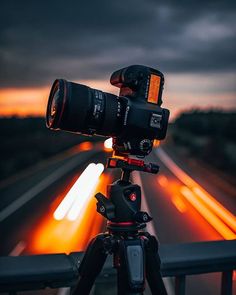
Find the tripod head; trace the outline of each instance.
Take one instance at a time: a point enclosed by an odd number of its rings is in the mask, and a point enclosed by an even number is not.
[[[156,174],[159,170],[159,166],[153,163],[146,164],[143,160],[133,159],[127,157],[123,159],[112,157],[107,160],[107,168],[120,168],[122,171],[121,178],[116,181],[107,187],[107,197],[99,193],[95,195],[97,201],[97,211],[108,220],[108,228],[125,231],[123,230],[139,229],[145,227],[146,223],[153,219],[146,212],[140,211],[141,207],[141,189],[139,185],[130,183],[130,175],[133,170]]]

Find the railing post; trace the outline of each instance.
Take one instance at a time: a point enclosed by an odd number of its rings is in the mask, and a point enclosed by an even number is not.
[[[175,281],[175,295],[184,295],[185,293],[186,277],[187,276],[182,275],[180,276],[176,276]]]
[[[233,271],[231,270],[232,271],[228,271],[222,272],[221,289],[221,295],[232,295],[232,281]]]

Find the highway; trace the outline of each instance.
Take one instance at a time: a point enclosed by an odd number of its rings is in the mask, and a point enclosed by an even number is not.
[[[117,171],[107,169],[103,171],[106,155],[101,144],[92,144],[87,142],[73,148],[23,173],[18,177],[0,184],[0,234],[1,238],[0,255],[16,255],[79,251],[85,249],[89,239],[104,229],[104,221],[96,212],[96,201],[92,196],[99,191],[105,193],[106,185],[114,180],[119,175]],[[235,195],[221,191],[217,185],[209,180],[206,174],[202,174],[189,168],[186,163],[165,152],[165,148],[155,148],[146,161],[154,162],[160,164],[160,172],[156,175],[134,172],[132,176],[133,181],[142,187],[142,202],[143,210],[147,210],[154,219],[147,227],[148,231],[157,235],[160,243],[179,243],[211,240],[236,239],[236,222],[235,218],[236,206]],[[187,294],[217,294],[216,290],[220,290],[220,282],[218,273],[213,275],[200,276],[200,282],[193,277],[187,278]],[[83,205],[78,199],[78,194],[83,195]],[[83,191],[78,191],[83,183]],[[96,163],[89,167],[89,163]]]

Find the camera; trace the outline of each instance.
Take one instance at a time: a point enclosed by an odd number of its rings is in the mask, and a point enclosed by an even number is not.
[[[116,155],[121,156],[134,155],[139,157],[143,157],[149,154],[152,149],[154,139],[161,140],[165,138],[167,130],[169,115],[169,109],[161,108],[162,100],[162,94],[164,83],[164,75],[158,70],[148,67],[140,65],[132,65],[114,72],[111,76],[110,81],[112,85],[120,88],[119,96],[108,93],[79,84],[60,79],[55,80],[51,89],[47,106],[46,121],[48,128],[57,130],[61,130],[88,135],[108,136],[113,138],[113,148]]]

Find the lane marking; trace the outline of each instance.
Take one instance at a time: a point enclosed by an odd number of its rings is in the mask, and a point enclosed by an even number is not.
[[[98,143],[94,144],[93,144],[89,142],[83,142],[81,143],[76,145],[51,157],[43,160],[38,163],[36,163],[36,165],[31,166],[18,173],[11,176],[1,181],[0,182],[0,189],[4,189],[3,188],[12,184],[15,182],[27,177],[36,172],[37,173],[41,171],[41,170],[49,167],[50,166],[72,157],[79,153],[79,152],[88,150],[93,148],[94,149],[99,149]]]
[[[133,171],[132,174],[132,178],[134,183],[138,184],[141,188],[142,202],[142,210],[143,210],[149,213],[150,211],[147,201],[146,195],[145,195],[144,191],[141,177],[140,172],[137,171]],[[168,295],[173,295],[175,294],[173,280],[172,281],[171,277],[164,277],[163,280]],[[146,226],[147,230],[150,234],[155,236],[156,238],[158,237],[156,231],[154,227],[154,222],[152,221],[146,224],[148,225]]]
[[[72,159],[55,171],[26,192],[6,207],[0,212],[0,222],[4,220],[36,196],[52,184],[70,171],[74,168],[80,163],[81,163],[81,157],[77,158],[79,159]],[[95,151],[88,153],[87,158],[91,157],[92,155],[96,153],[96,151]],[[84,162],[84,158],[83,156],[83,160]]]
[[[155,150],[156,154],[159,158],[172,173],[183,183],[188,187],[193,190],[194,193],[204,202],[206,206],[212,210],[219,218],[233,230],[236,231],[236,219],[234,215],[229,211],[220,203],[212,196],[206,191],[195,181],[186,173],[179,167],[175,164],[173,160],[163,151],[164,150],[160,148]]]
[[[15,247],[9,254],[8,256],[18,256],[23,252],[26,247],[26,243],[24,241],[20,241]]]
[[[60,288],[58,291],[57,295],[69,295],[70,293],[70,288],[68,287],[63,287],[65,288]]]
[[[132,178],[134,183],[137,184],[141,187],[142,205],[142,210],[147,212],[148,214],[150,211],[150,210],[148,206],[146,197],[144,191],[142,181],[140,174],[141,173],[137,171],[133,171],[132,174]],[[146,223],[146,225],[147,231],[152,235],[156,236],[157,238],[156,232],[155,230],[153,221]]]

